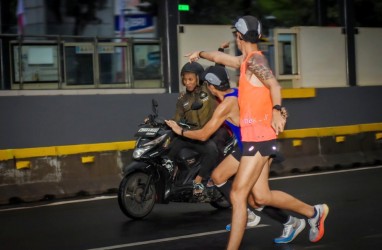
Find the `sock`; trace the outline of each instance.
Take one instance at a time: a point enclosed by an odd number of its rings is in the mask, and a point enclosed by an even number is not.
[[[310,218],[315,218],[317,216],[318,212],[315,206],[314,208],[314,215]]]
[[[228,181],[222,184],[216,185],[216,186],[222,193],[229,202],[231,204],[232,204],[230,198],[230,193],[232,186],[232,182],[233,181],[229,180]]]
[[[269,206],[265,206],[262,211],[265,214],[274,220],[275,220],[281,223],[282,224],[286,224],[289,220],[290,219],[288,214],[287,214],[282,210],[281,209]]]
[[[294,224],[295,220],[294,217],[290,216],[288,216],[288,221],[285,223],[283,224],[289,225]]]

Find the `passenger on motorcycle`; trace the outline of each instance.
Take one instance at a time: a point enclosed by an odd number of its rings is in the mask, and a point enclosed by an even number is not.
[[[211,93],[208,88],[200,79],[204,69],[200,64],[195,62],[191,63],[187,62],[181,69],[181,76],[182,82],[186,89],[186,91],[181,93],[176,104],[176,112],[173,119],[177,122],[179,122],[184,119],[189,123],[194,124],[193,129],[200,129],[210,120],[218,104],[217,99]],[[203,178],[205,181],[210,175],[214,167],[216,167],[220,159],[222,159],[222,152],[220,151],[224,146],[226,139],[229,135],[226,128],[219,128],[211,137],[211,139],[204,142],[192,140],[183,137],[179,137],[174,141],[170,150],[169,157],[174,160],[182,148],[187,147],[195,150],[200,153],[202,158],[201,163],[201,168],[193,183],[194,190],[194,194],[197,195],[201,194],[205,188],[202,182]],[[202,103],[203,105],[199,110],[191,110],[191,105],[194,103]]]

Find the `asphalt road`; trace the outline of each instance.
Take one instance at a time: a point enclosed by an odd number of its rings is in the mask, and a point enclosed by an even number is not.
[[[37,250],[115,249],[135,249],[139,250],[156,249],[174,250],[179,249],[225,249],[229,234],[223,229],[230,220],[231,210],[218,211],[208,204],[171,203],[167,205],[156,205],[152,213],[142,221],[133,221],[124,216],[119,208],[116,197],[108,196],[89,199],[48,203],[38,203],[8,207],[0,207],[0,250],[28,249]],[[246,230],[241,249],[262,250],[278,249],[283,250],[314,249],[356,250],[382,249],[382,167],[361,168],[342,171],[319,173],[271,179],[272,188],[286,191],[310,204],[327,203],[331,209],[327,219],[324,238],[319,243],[311,243],[308,239],[308,227],[290,244],[274,244],[272,239],[280,234],[282,229],[281,225],[263,215],[259,226]]]

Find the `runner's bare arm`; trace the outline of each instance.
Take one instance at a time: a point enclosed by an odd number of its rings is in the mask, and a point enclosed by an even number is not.
[[[220,64],[237,69],[241,67],[240,66],[242,58],[241,56],[233,56],[229,54],[223,52],[217,51],[195,51],[184,56],[188,57],[190,62],[196,61],[201,58]]]
[[[255,53],[248,61],[248,69],[260,80],[261,80],[264,85],[270,89],[272,101],[273,105],[281,105],[282,98],[281,97],[281,87],[269,67],[266,59],[263,55],[259,53]],[[277,134],[280,132],[283,132],[286,121],[282,116],[280,111],[274,109],[273,112],[272,126]]]
[[[184,136],[191,139],[197,140],[204,141],[208,140],[213,133],[216,132],[223,123],[227,118],[229,115],[230,109],[229,105],[226,105],[229,103],[221,102],[223,103],[219,104],[214,113],[212,117],[205,125],[202,129],[196,130],[183,130],[183,136]],[[174,121],[170,120],[166,120],[167,125],[171,127],[175,133],[176,133],[180,135],[182,134],[181,129]]]

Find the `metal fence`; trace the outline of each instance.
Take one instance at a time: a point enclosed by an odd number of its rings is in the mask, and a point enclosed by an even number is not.
[[[1,65],[0,69],[1,89],[67,89],[90,88],[163,88],[161,40],[145,39],[94,37],[58,36],[30,36],[0,35]]]

